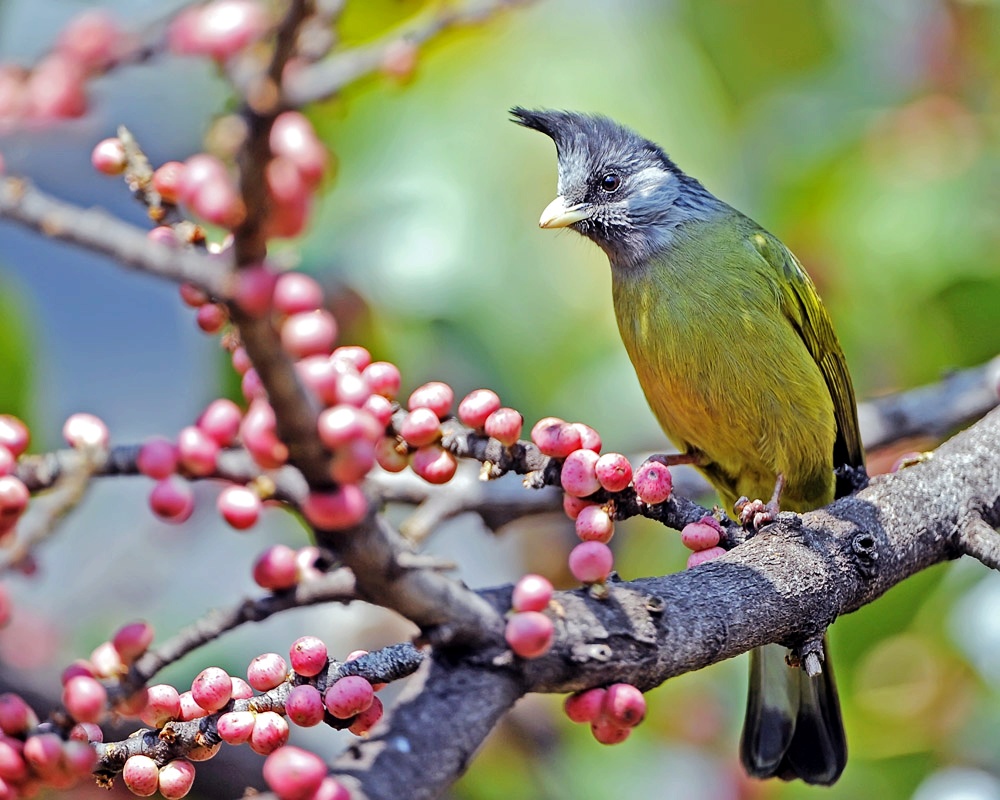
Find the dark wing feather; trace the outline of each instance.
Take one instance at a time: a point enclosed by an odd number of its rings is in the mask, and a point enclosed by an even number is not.
[[[751,244],[781,277],[777,284],[781,287],[783,310],[803,341],[822,373],[833,401],[837,430],[833,456],[835,468],[852,467],[852,472],[864,474],[864,452],[860,434],[855,397],[845,358],[838,341],[828,314],[820,299],[813,283],[797,259],[779,240],[762,230],[751,235]],[[838,480],[837,496],[842,496],[856,488],[858,476],[854,473],[843,480]]]

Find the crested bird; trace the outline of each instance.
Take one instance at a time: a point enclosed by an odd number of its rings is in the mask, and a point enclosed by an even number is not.
[[[658,145],[604,116],[514,107],[513,121],[551,137],[558,153],[558,196],[542,211],[541,228],[571,228],[599,245],[610,261],[614,309],[620,334],[647,400],[662,429],[678,449],[677,463],[691,463],[703,473],[729,509],[741,498],[773,497],[766,510],[809,511],[850,492],[864,481],[864,459],[853,389],[845,358],[815,286],[796,257],[777,237],[720,199],[677,166]],[[846,765],[847,745],[829,656],[818,675],[788,664],[788,651],[778,644],[751,651],[749,692],[739,755],[747,772],[756,778],[778,777],[828,785],[835,782]]]

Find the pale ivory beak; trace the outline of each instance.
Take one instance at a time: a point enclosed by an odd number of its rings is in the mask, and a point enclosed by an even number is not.
[[[564,196],[557,196],[543,211],[538,223],[540,228],[563,228],[593,216],[593,205],[586,203],[580,203],[568,208]]]

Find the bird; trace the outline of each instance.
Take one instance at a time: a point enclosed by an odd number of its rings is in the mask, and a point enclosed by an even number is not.
[[[538,224],[545,229],[571,228],[603,249],[611,267],[613,304],[620,335],[652,412],[679,452],[676,461],[691,463],[704,474],[728,509],[748,498],[772,497],[758,523],[769,521],[777,509],[803,512],[819,508],[863,485],[865,470],[854,392],[843,352],[815,286],[798,259],[776,236],[719,198],[678,167],[659,145],[605,116],[568,111],[511,108],[512,121],[551,137],[556,147],[558,166],[557,196],[544,210]],[[789,664],[789,651],[779,644],[751,651],[749,692],[740,749],[742,765],[752,777],[794,779],[821,785],[834,784],[847,764],[847,745],[829,652],[818,675]]]

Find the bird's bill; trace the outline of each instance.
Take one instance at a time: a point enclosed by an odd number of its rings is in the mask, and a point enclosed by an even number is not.
[[[581,203],[571,206],[567,206],[565,198],[561,196],[557,196],[543,211],[538,223],[540,228],[563,228],[591,217],[593,213],[593,206],[588,203]]]

